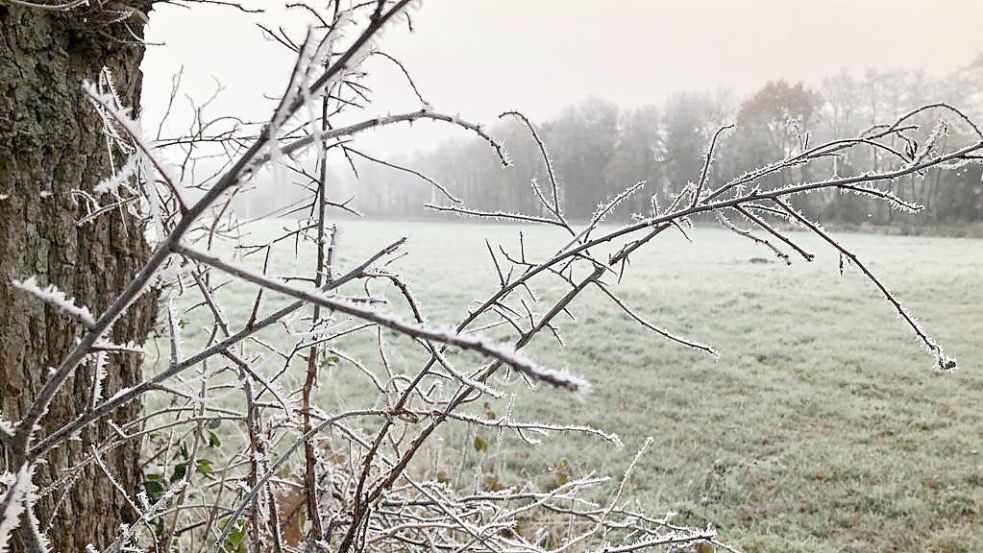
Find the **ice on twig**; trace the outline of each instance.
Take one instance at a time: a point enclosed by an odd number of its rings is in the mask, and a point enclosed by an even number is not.
[[[12,283],[17,288],[33,295],[42,301],[49,304],[62,311],[76,318],[88,327],[95,326],[95,319],[87,307],[76,305],[73,298],[69,297],[53,285],[49,284],[48,286],[43,288],[38,285],[35,275],[23,281],[13,280]]]
[[[107,375],[107,366],[108,354],[104,351],[95,354],[94,362],[95,370],[93,377],[90,405],[94,406],[101,399],[103,390],[103,383]]]
[[[5,473],[2,479],[7,483],[8,488],[0,501],[3,510],[0,514],[0,553],[6,553],[12,540],[12,531],[19,527],[21,518],[26,508],[29,494],[32,490],[33,486],[31,482],[32,470],[31,465],[24,465],[15,477],[9,473]]]
[[[142,503],[143,511],[133,524],[120,524],[120,536],[105,549],[105,553],[115,553],[122,550],[132,550],[128,545],[136,536],[136,531],[141,525],[152,521],[162,514],[164,509],[179,492],[185,488],[187,481],[183,479],[177,482],[161,494],[157,501],[151,504],[145,492],[141,491],[138,495],[138,500]]]
[[[137,173],[143,161],[143,156],[139,153],[135,153],[128,158],[124,165],[117,170],[113,175],[102,180],[94,187],[93,191],[97,194],[116,193],[120,187],[127,185],[127,180]]]

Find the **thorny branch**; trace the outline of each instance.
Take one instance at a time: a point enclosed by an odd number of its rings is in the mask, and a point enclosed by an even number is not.
[[[614,291],[633,254],[671,228],[685,233],[694,217],[715,219],[791,263],[789,249],[807,262],[815,255],[802,248],[782,224],[795,223],[820,238],[877,288],[934,357],[938,370],[954,370],[956,364],[870,268],[812,220],[793,208],[792,198],[826,188],[882,201],[912,211],[919,206],[878,186],[932,168],[979,162],[983,134],[963,113],[943,103],[916,110],[859,136],[808,147],[726,182],[714,183],[712,165],[725,126],[712,135],[699,180],[663,202],[667,205],[622,227],[600,225],[625,197],[641,193],[645,183],[630,183],[584,223],[573,222],[564,215],[562,182],[533,123],[518,111],[501,116],[517,118],[533,136],[550,188],[533,183],[537,213],[489,212],[468,207],[465,199],[414,169],[363,154],[353,143],[369,129],[423,119],[451,123],[485,140],[503,165],[509,164],[504,148],[485,127],[433,110],[420,93],[404,64],[382,53],[403,72],[422,108],[404,114],[371,116],[372,95],[360,63],[376,52],[372,46],[382,28],[408,19],[409,0],[375,0],[344,7],[336,1],[326,11],[295,4],[321,23],[301,40],[275,35],[298,56],[286,89],[269,121],[258,131],[249,124],[210,136],[205,120],[187,137],[155,142],[147,139],[118,99],[96,87],[87,88],[107,124],[107,140],[132,157],[94,191],[79,191],[98,206],[98,196],[111,193],[125,208],[137,210],[156,231],[154,254],[108,309],[95,316],[67,296],[72,292],[43,288],[27,276],[17,286],[77,318],[84,328],[75,348],[54,368],[32,405],[17,421],[0,425],[0,438],[7,462],[0,499],[0,548],[9,542],[13,532],[35,553],[46,550],[43,527],[32,516],[38,494],[63,493],[76,479],[69,477],[37,491],[31,478],[46,454],[129,402],[154,397],[155,407],[91,448],[81,465],[100,464],[100,455],[129,440],[148,440],[151,450],[142,461],[162,474],[165,467],[176,475],[149,480],[132,504],[139,523],[123,529],[113,544],[92,544],[97,550],[128,551],[130,547],[211,551],[467,551],[557,553],[572,549],[616,553],[710,543],[725,549],[712,528],[686,528],[627,507],[622,498],[637,456],[621,481],[589,476],[558,483],[552,490],[526,484],[507,486],[483,471],[482,459],[453,458],[437,438],[454,436],[453,427],[475,437],[475,450],[499,447],[505,433],[531,446],[550,433],[577,433],[622,445],[617,435],[583,425],[520,420],[511,412],[514,385],[542,383],[581,392],[587,381],[525,359],[521,350],[545,330],[559,339],[558,316],[572,316],[576,301],[588,289],[597,289],[622,313],[658,337],[716,357],[716,350],[646,318]],[[407,240],[401,239],[356,262],[341,262],[341,227],[330,221],[330,209],[350,210],[346,201],[332,201],[327,170],[328,157],[351,157],[414,174],[455,204],[431,209],[477,218],[559,227],[566,233],[556,250],[540,259],[530,256],[520,233],[517,251],[486,243],[498,285],[448,330],[427,321],[411,284],[394,269]],[[168,357],[141,383],[103,398],[99,369],[90,387],[90,402],[59,430],[37,435],[40,421],[82,362],[102,366],[108,356],[138,352],[149,357],[149,346],[110,343],[105,339],[114,322],[151,285],[186,309],[168,311]],[[277,187],[291,186],[288,174],[302,179],[307,194],[291,211],[308,213],[296,228],[257,246],[231,248],[242,255],[230,262],[218,255],[224,241],[251,229],[228,208],[262,167],[273,167]],[[889,151],[894,162],[880,171],[761,188],[765,178],[855,149]],[[971,129],[969,140],[945,149],[929,144],[907,155],[892,149],[890,139],[912,140],[915,117],[932,109]],[[219,147],[227,160],[223,170],[198,182],[188,182],[196,148]],[[292,241],[297,258],[302,242],[314,244],[314,260],[309,275],[274,276],[298,264],[277,262],[277,252]],[[224,289],[248,284],[260,290],[242,318],[227,317]],[[349,367],[369,384],[368,401],[328,377]],[[377,362],[343,351],[344,341],[361,335],[375,339]],[[186,357],[181,336],[183,324],[202,325],[208,340]],[[449,472],[473,470],[486,478],[480,490],[461,485]],[[544,280],[560,281],[566,292],[549,302],[534,293]],[[184,160],[176,171],[158,151],[179,148]],[[261,272],[246,264],[249,253],[265,252]],[[70,10],[82,3],[41,3],[46,9]],[[499,434],[492,447],[477,434],[478,429]],[[737,213],[751,229],[741,229],[727,217]],[[398,301],[391,303],[378,288],[394,289]],[[341,114],[359,114],[336,127],[332,121]],[[96,207],[85,217],[88,221],[104,213]],[[554,530],[550,522],[561,521],[569,531]],[[203,192],[195,202],[183,189]],[[398,365],[388,351],[401,352]]]

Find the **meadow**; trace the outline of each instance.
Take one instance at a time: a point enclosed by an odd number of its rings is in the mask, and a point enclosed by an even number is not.
[[[626,446],[622,451],[591,437],[552,434],[533,448],[510,436],[461,428],[444,436],[444,446],[459,463],[494,475],[499,484],[590,473],[620,475],[646,436],[655,439],[633,477],[629,496],[656,516],[674,510],[682,521],[714,523],[724,540],[747,551],[983,552],[983,240],[836,234],[880,276],[949,353],[959,358],[961,369],[951,374],[935,373],[933,358],[855,266],[840,274],[837,254],[808,234],[792,234],[818,257],[784,266],[766,250],[722,229],[696,228],[691,243],[677,233],[667,234],[634,255],[618,292],[637,312],[655,323],[716,347],[719,359],[669,343],[633,322],[598,292],[589,289],[572,307],[578,320],[560,322],[566,348],[544,333],[528,349],[528,356],[549,367],[562,368],[591,380],[590,393],[575,395],[542,387],[530,391],[513,379],[514,417],[519,420],[586,424],[619,434]],[[451,327],[465,315],[471,302],[491,294],[498,281],[483,240],[515,250],[522,230],[530,257],[555,251],[563,237],[551,231],[514,225],[481,225],[456,222],[404,222],[342,221],[337,264],[341,272],[401,236],[408,236],[407,254],[393,265],[410,285],[431,324]],[[369,379],[343,361],[325,370],[320,388],[322,410],[374,401]],[[382,375],[375,331],[342,337],[333,345]],[[280,243],[272,263],[282,277],[310,272],[310,246]],[[245,319],[252,307],[255,288],[232,283],[216,293],[232,321]],[[413,373],[423,355],[395,340],[385,350],[393,370]],[[188,353],[210,333],[203,316],[184,315]],[[244,243],[257,242],[297,223],[284,221],[254,225]],[[534,289],[546,299],[566,290],[561,281],[541,280]],[[397,311],[400,298],[381,284],[372,291],[388,296]],[[270,297],[262,310],[266,314],[285,300]],[[494,447],[475,449],[475,432]],[[275,346],[279,339],[273,330],[264,339]],[[303,369],[289,376],[299,383]],[[487,407],[504,413],[505,404]],[[243,260],[256,266],[258,255]]]

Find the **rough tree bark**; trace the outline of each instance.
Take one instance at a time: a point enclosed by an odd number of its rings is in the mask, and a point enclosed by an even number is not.
[[[12,287],[11,280],[37,275],[39,284],[54,284],[98,314],[122,290],[150,253],[139,222],[118,210],[82,226],[75,224],[85,212],[71,190],[91,190],[94,184],[112,172],[100,119],[80,88],[82,80],[96,81],[103,66],[109,68],[122,101],[137,110],[140,96],[143,47],[135,38],[142,34],[146,0],[129,2],[142,11],[125,16],[127,7],[118,2],[60,12],[0,4],[0,199],[0,277],[0,402],[5,420],[17,421],[45,381],[48,367],[57,366],[81,333],[77,323]],[[43,528],[52,520],[52,545],[55,551],[83,551],[86,544],[104,545],[118,532],[119,523],[134,519],[133,510],[96,464],[89,464],[70,485],[56,490],[39,505],[38,517]],[[36,481],[42,489],[55,479],[67,476],[65,469],[91,450],[93,434],[112,435],[112,429],[105,422],[47,455],[47,464],[38,466]],[[52,405],[38,434],[65,423],[86,407],[93,366],[83,365]],[[155,297],[150,293],[141,298],[113,328],[110,338],[116,343],[143,342],[155,321]],[[103,455],[103,464],[127,493],[142,485],[138,463],[139,442],[132,440]],[[138,381],[141,362],[135,355],[111,356],[105,390],[107,395]],[[141,406],[135,403],[115,413],[116,424],[134,417]]]

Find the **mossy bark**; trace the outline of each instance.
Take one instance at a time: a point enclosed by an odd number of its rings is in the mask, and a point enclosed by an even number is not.
[[[11,280],[37,275],[40,284],[52,283],[98,314],[120,292],[150,254],[140,222],[118,209],[87,224],[76,224],[85,211],[72,190],[92,191],[94,184],[111,173],[109,154],[99,117],[81,90],[82,80],[96,81],[103,66],[109,68],[122,101],[137,110],[140,99],[142,44],[134,38],[142,34],[142,11],[114,21],[128,12],[120,2],[109,12],[103,3],[62,13],[21,7],[0,7],[0,339],[0,404],[4,420],[17,421],[47,378],[48,368],[57,366],[83,331],[77,323],[12,287]],[[83,551],[88,542],[102,548],[115,537],[121,524],[136,516],[117,485],[130,495],[141,487],[138,440],[131,440],[105,453],[101,458],[116,484],[112,483],[97,464],[91,463],[73,475],[67,471],[107,436],[115,436],[107,420],[47,454],[46,463],[38,465],[35,479],[41,489],[69,476],[69,482],[48,492],[37,509],[42,528],[49,527],[54,551]],[[43,420],[39,436],[73,419],[87,404],[93,368],[88,364],[81,366],[58,395]],[[144,295],[112,328],[109,338],[118,343],[143,342],[154,324],[156,308],[154,294]],[[140,360],[136,355],[111,356],[104,394],[109,395],[140,380]],[[134,418],[141,405],[133,403],[113,414],[117,425]],[[143,0],[130,5],[146,10]]]

